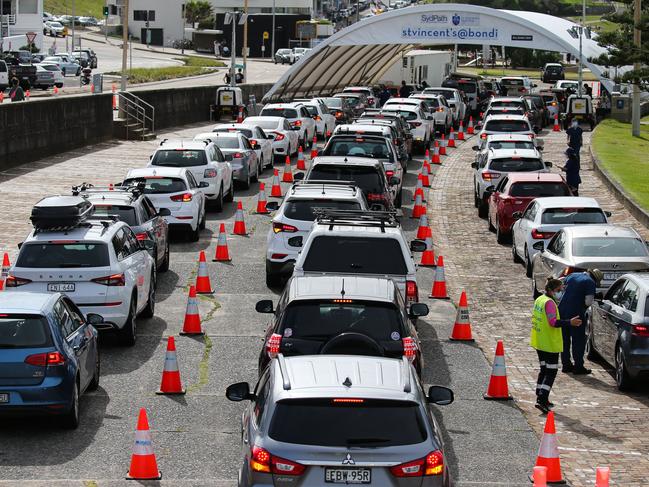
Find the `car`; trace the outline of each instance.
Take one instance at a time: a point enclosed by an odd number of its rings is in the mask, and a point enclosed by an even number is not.
[[[537,138],[532,139],[528,134],[510,133],[498,133],[487,136],[485,139],[479,139],[481,143],[471,146],[476,153],[476,163],[484,154],[492,149],[496,150],[501,149],[522,149],[531,150],[536,149],[541,151],[543,146],[537,145],[542,140]]]
[[[539,94],[542,98],[545,104],[547,112],[548,119],[548,123],[554,123],[555,119],[559,118],[561,112],[561,108],[560,103],[556,95],[553,91],[540,91]]]
[[[62,88],[64,81],[64,77],[63,73],[58,65],[50,63],[44,62],[40,62],[39,66],[44,69],[51,72],[53,76],[54,81],[54,85],[58,88]]]
[[[79,24],[83,26],[96,26],[98,25],[98,21],[96,18],[87,16],[80,16],[78,20]]]
[[[361,115],[369,106],[369,102],[366,96],[363,92],[342,92],[332,95],[335,97],[343,99],[352,112],[354,117]]]
[[[296,62],[298,61],[312,49],[307,48],[298,47],[294,48],[293,47],[294,61]]]
[[[258,181],[263,168],[255,150],[250,141],[242,132],[239,131],[235,132],[208,132],[196,134],[194,141],[209,141],[214,144],[228,161],[231,172],[232,183],[239,182],[244,189],[249,189],[251,185],[251,181]],[[232,197],[228,197],[225,201],[232,201],[233,197],[233,191]]]
[[[266,207],[270,210],[277,209],[267,235],[266,256],[266,284],[270,287],[279,286],[282,278],[292,275],[293,266],[302,247],[311,230],[317,211],[324,209],[358,210],[365,211],[369,209],[363,191],[352,182],[340,181],[299,181],[289,189],[280,206],[277,202],[269,202]]]
[[[210,185],[206,182],[198,183],[188,168],[172,167],[148,167],[130,170],[121,185],[128,186],[144,183],[143,191],[154,205],[157,211],[161,212],[163,208],[167,208],[171,214],[164,217],[171,230],[177,229],[184,233],[191,242],[198,242],[201,230],[205,228],[206,220],[206,198],[203,191]]]
[[[535,149],[491,149],[480,154],[477,160],[470,165],[474,170],[474,205],[478,210],[478,216],[487,217],[488,200],[491,193],[489,189],[510,173],[515,172],[547,172],[552,163],[544,162],[539,151]]]
[[[378,97],[375,96],[374,91],[371,86],[350,86],[343,89],[343,93],[362,93],[366,97],[367,101],[367,107],[372,108],[379,108],[379,102]]]
[[[345,101],[346,99],[339,97],[326,97],[322,99],[326,106],[328,107],[329,111],[335,118],[336,123],[349,123],[353,120],[354,116],[353,112],[348,103]]]
[[[628,272],[639,272],[649,270],[649,251],[645,242],[633,228],[606,224],[597,225],[580,225],[565,227],[558,231],[548,244],[546,248],[534,256],[532,263],[533,294],[537,296],[544,287],[547,276],[557,277],[581,270],[583,271],[596,268],[603,272],[604,276],[598,287],[598,291],[605,291],[622,275]]]
[[[97,331],[93,325],[103,324],[103,316],[92,313],[83,314],[70,298],[61,293],[19,292],[2,292],[0,296],[0,369],[2,373],[2,391],[0,395],[0,416],[19,413],[53,416],[63,427],[73,429],[79,426],[79,398],[84,392],[97,390],[100,378],[100,354],[98,346]]]
[[[623,275],[613,283],[605,295],[597,295],[586,316],[586,351],[589,359],[603,358],[606,362],[615,367],[615,378],[617,387],[621,390],[631,390],[649,371],[649,274],[639,273],[628,273]]]
[[[442,87],[447,88],[452,88],[461,91],[466,98],[465,101],[467,108],[467,115],[471,115],[475,116],[479,111],[482,100],[486,97],[486,90],[481,76],[474,76],[457,73],[446,78],[442,82]]]
[[[71,57],[83,68],[89,67],[90,63],[90,59],[88,55],[85,51],[74,51],[71,53]]]
[[[390,107],[382,109],[381,113],[390,114],[390,113],[403,115],[410,126],[413,137],[413,145],[417,145],[421,154],[424,154],[426,149],[429,148],[432,138],[431,133],[434,128],[434,123],[432,115],[425,114],[422,109],[408,105],[390,105]]]
[[[73,54],[80,53],[85,53],[87,57],[89,60],[89,67],[95,70],[98,66],[98,61],[97,56],[93,49],[89,48],[76,48],[73,52]]]
[[[7,88],[9,85],[9,70],[7,65],[5,61],[4,60],[0,60],[0,92],[4,92]]]
[[[274,163],[273,142],[268,137],[261,127],[257,125],[248,123],[248,119],[244,119],[244,122],[240,123],[219,124],[212,129],[213,132],[237,132],[241,133],[248,138],[252,148],[255,150],[261,169],[268,167],[272,168]]]
[[[194,179],[199,185],[203,182],[207,185],[200,186],[205,196],[207,204],[213,206],[216,211],[222,211],[224,201],[232,201],[234,196],[234,169],[235,161],[214,142],[210,140],[172,139],[163,139],[151,157],[147,167],[157,167],[186,168],[191,172]]]
[[[561,80],[565,79],[565,73],[563,65],[559,63],[546,63],[543,68],[541,76],[542,82],[547,83],[554,81]]]
[[[64,76],[71,74],[76,76],[80,76],[81,72],[81,67],[71,56],[67,55],[58,55],[45,57],[43,62],[47,63],[56,64],[61,70]]]
[[[545,197],[532,200],[522,213],[515,212],[511,215],[516,221],[512,227],[512,255],[515,262],[521,262],[525,265],[527,277],[532,277],[532,261],[535,255],[546,247],[553,236],[563,227],[573,225],[606,224],[611,213],[603,211],[596,199],[584,197]]]
[[[497,185],[489,188],[488,213],[487,218],[490,230],[495,231],[498,243],[505,243],[510,239],[512,226],[516,220],[513,215],[517,212],[519,217],[528,205],[534,198],[571,196],[572,194],[566,182],[558,173],[524,173],[511,173],[501,178]]]
[[[254,125],[259,126],[264,132],[267,138],[272,141],[272,149],[274,156],[274,162],[284,162],[286,156],[292,156],[298,152],[299,144],[299,133],[291,126],[289,121],[285,117],[254,116],[245,118],[244,123],[249,126]]]
[[[43,30],[44,35],[49,35],[55,37],[59,36],[64,37],[66,36],[66,29],[64,25],[57,21],[50,20],[45,22]]]
[[[143,194],[143,185],[121,186],[110,188],[97,188],[86,183],[72,188],[72,195],[83,197],[94,205],[94,215],[106,217],[116,217],[128,224],[135,234],[137,241],[151,240],[153,244],[149,250],[152,257],[156,263],[157,272],[166,272],[169,268],[170,259],[169,236],[168,224],[164,217],[171,214],[167,208],[163,208],[159,211],[155,209],[154,205],[147,196]]]
[[[403,149],[408,155],[409,160],[412,160],[413,150],[413,136],[411,127],[404,116],[398,113],[392,112],[383,112],[380,110],[366,110],[356,121],[356,123],[370,124],[379,123],[388,124],[395,127],[399,135],[398,144],[404,146]]]
[[[516,114],[525,114],[528,108],[528,106],[522,96],[509,96],[505,97],[492,97],[488,102],[484,117],[485,119],[490,109],[501,109],[503,113],[512,112]]]
[[[114,219],[92,218],[92,204],[78,196],[54,196],[44,198],[37,203],[32,211],[32,222],[35,228],[22,243],[16,261],[9,271],[5,284],[6,291],[65,293],[84,314],[93,313],[100,314],[105,321],[95,326],[100,330],[114,330],[123,344],[131,346],[135,344],[137,333],[136,319],[140,316],[147,318],[153,317],[156,303],[156,265],[148,250],[152,244],[150,240],[139,241],[127,223]],[[82,208],[85,218],[75,219],[68,216]],[[46,220],[45,215],[56,215],[57,225],[51,226]]]
[[[283,48],[277,50],[274,56],[274,62],[275,64],[279,63],[283,64],[287,63],[288,64],[293,64],[295,61],[295,57],[294,53],[292,49]]]
[[[401,139],[396,125],[393,120],[379,119],[361,119],[351,124],[338,125],[334,131],[333,135],[338,135],[353,134],[363,138],[364,135],[373,136],[380,136],[385,138],[391,142],[397,151],[398,157],[404,167],[404,171],[407,166],[407,162],[410,158],[406,146]]]
[[[434,109],[427,101],[410,96],[407,98],[403,98],[397,97],[388,99],[383,105],[382,110],[391,110],[396,106],[409,106],[420,109],[423,114],[426,121],[428,121],[428,125],[430,132],[430,138],[433,139],[435,135],[436,123],[434,116]]]
[[[326,138],[327,134],[331,134],[336,125],[336,117],[330,113],[326,105],[314,99],[313,101],[302,102],[311,116],[315,120],[316,126],[316,133],[319,138],[323,140]]]
[[[560,80],[556,81],[552,88],[555,90],[560,90],[565,93],[566,97],[571,94],[577,94],[579,87],[579,83],[576,81],[568,80]]]
[[[458,129],[460,121],[466,122],[468,119],[467,106],[465,102],[465,96],[460,90],[455,88],[433,87],[428,87],[423,90],[423,94],[428,94],[444,96],[453,114],[453,119],[454,127]]]
[[[35,64],[36,70],[36,81],[33,86],[41,89],[46,90],[56,85],[55,80],[54,73],[46,69],[39,64]]]
[[[502,77],[500,81],[501,85],[506,91],[508,96],[521,96],[533,93],[533,90],[537,85],[533,83],[527,76],[508,76],[506,77]]]
[[[525,115],[491,115],[485,119],[481,126],[478,135],[482,145],[482,140],[486,139],[488,135],[506,133],[504,134],[515,133],[529,135],[531,139],[535,138],[537,133],[540,131],[540,127],[536,127],[532,128],[530,121]]]
[[[316,134],[316,121],[312,118],[310,113],[304,105],[300,103],[275,103],[265,105],[261,111],[259,116],[285,117],[288,120],[293,130],[297,131],[299,135],[298,145],[304,148],[310,148],[313,144],[313,138]]]
[[[453,112],[449,105],[447,104],[446,99],[443,95],[427,94],[423,93],[419,93],[415,94],[411,94],[410,98],[423,100],[426,104],[430,113],[432,114],[434,123],[434,132],[437,132],[447,134],[454,125],[454,117]]]
[[[538,94],[531,95],[527,95],[523,98],[528,102],[528,117],[532,123],[533,127],[537,126],[543,128],[548,125],[549,121],[548,111],[543,97]]]
[[[442,433],[428,404],[446,405],[453,401],[452,390],[434,385],[425,394],[414,369],[407,359],[366,356],[332,355],[312,355],[287,357],[279,353],[260,378],[252,393],[247,382],[231,384],[225,392],[230,401],[250,401],[243,412],[241,430],[243,457],[240,462],[238,478],[240,487],[279,485],[277,478],[290,485],[323,486],[331,484],[413,485],[432,487],[449,487],[452,482],[444,450]]]

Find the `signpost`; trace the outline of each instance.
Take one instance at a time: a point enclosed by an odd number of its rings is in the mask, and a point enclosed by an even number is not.
[[[35,32],[30,31],[25,34],[27,39],[27,45],[29,49],[30,53],[32,53],[32,46],[37,35]],[[30,56],[30,64],[32,64],[32,60]]]

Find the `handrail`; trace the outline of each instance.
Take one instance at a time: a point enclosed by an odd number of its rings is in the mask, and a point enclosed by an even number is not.
[[[120,109],[126,116],[127,123],[126,126],[126,135],[128,139],[129,121],[133,121],[139,125],[142,130],[142,137],[144,138],[147,128],[152,134],[155,129],[155,107],[130,92],[124,91],[118,93],[120,102]]]

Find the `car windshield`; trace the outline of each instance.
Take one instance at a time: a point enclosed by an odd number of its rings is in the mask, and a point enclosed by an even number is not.
[[[544,169],[545,167],[543,163],[540,159],[530,158],[501,158],[492,160],[488,168],[495,171],[510,172],[517,172],[536,171]]]
[[[349,402],[343,399],[328,398],[324,399],[297,399],[278,401],[270,425],[269,436],[277,441],[286,443],[338,447],[381,447],[416,444],[423,442],[427,437],[427,433],[420,409],[416,403],[403,401],[370,400],[364,399]]]
[[[291,49],[281,49],[277,51],[278,54],[283,55],[288,55],[292,54],[292,53]]]
[[[476,93],[477,89],[477,84],[474,82],[467,82],[461,81],[457,83],[458,90],[459,89],[465,93]]]
[[[262,119],[254,119],[254,124],[257,125],[263,129],[276,129],[281,128],[281,119],[280,121],[276,120]]]
[[[309,179],[314,180],[329,180],[352,181],[366,193],[381,194],[384,190],[380,173],[374,167],[346,165],[328,165],[321,164],[313,167],[309,174]]]
[[[531,150],[535,149],[534,143],[530,140],[531,141],[519,141],[509,140],[507,141],[497,141],[489,142],[488,147],[498,150],[499,149],[527,149]]]
[[[93,202],[95,210],[93,215],[102,216],[117,216],[122,221],[126,223],[130,226],[134,226],[138,225],[135,212],[135,208],[130,206],[108,205],[100,204]]]
[[[370,139],[362,137],[334,137],[323,151],[322,155],[339,156],[346,156],[365,157],[386,160],[393,162],[392,155],[385,139]]]
[[[60,69],[57,65],[51,64],[40,64],[41,67],[48,71],[56,72],[61,70]]]
[[[187,184],[181,179],[177,178],[155,177],[145,177],[147,178],[133,178],[125,180],[123,184],[127,186],[131,184],[136,184],[143,179],[145,180],[144,194],[158,194],[175,193],[187,190]]]
[[[50,27],[61,28],[63,27],[61,23],[57,22],[50,22]]]
[[[312,242],[304,262],[303,269],[309,271],[340,273],[369,274],[382,274],[405,275],[408,271],[401,246],[398,240],[390,238],[353,237],[337,236],[318,236]]]
[[[491,120],[486,122],[485,127],[485,131],[498,132],[527,132],[531,131],[530,127],[528,122],[524,120]]]
[[[213,141],[215,145],[221,149],[240,149],[240,142],[238,137],[216,137]]]
[[[415,120],[418,118],[417,113],[413,111],[398,110],[391,109],[391,110],[386,112],[389,114],[402,115],[406,120],[410,121]]]
[[[155,166],[178,167],[188,167],[206,165],[207,163],[206,155],[204,150],[200,150],[180,149],[164,150],[157,150],[150,163]]]
[[[214,130],[214,132],[223,133],[237,133],[237,132],[242,134],[249,138],[253,138],[253,132],[251,129],[247,129],[239,127],[235,128],[221,128]],[[217,139],[217,141],[219,140],[223,140],[221,139]]]
[[[110,265],[107,245],[100,243],[83,243],[79,242],[71,243],[43,243],[33,242],[22,246],[16,265],[17,267],[32,268],[71,268],[94,267],[105,267]]]
[[[324,199],[318,199],[314,200],[296,200],[288,201],[285,206],[284,213],[285,217],[293,220],[308,221],[313,221],[315,218],[314,210],[319,209],[344,210],[361,210],[360,204],[356,201],[339,201]]]
[[[547,66],[546,68],[546,72],[554,73],[558,73],[562,71],[563,68],[560,66]]]
[[[0,314],[0,349],[19,348],[39,348],[51,346],[51,339],[47,323],[44,317],[36,315],[6,314]]]
[[[428,94],[432,94],[444,96],[447,100],[454,100],[455,98],[454,92],[444,90],[426,89],[425,88],[424,93]]]
[[[558,224],[562,225],[573,224],[599,224],[606,223],[606,216],[600,208],[548,208],[543,213],[541,219],[541,223],[546,224]]]
[[[267,116],[282,117],[292,119],[298,118],[298,114],[296,110],[291,108],[268,107],[270,108],[263,108],[260,114],[262,116]]]
[[[511,86],[523,86],[525,82],[521,79],[507,79],[503,78],[501,81],[501,84]]]
[[[331,98],[326,98],[325,97],[324,102],[328,108],[342,108],[342,98],[333,97]]]
[[[317,107],[309,105],[305,105],[306,108],[309,113],[312,117],[314,117],[318,115],[318,112]]]
[[[648,257],[648,251],[645,243],[641,240],[637,238],[627,237],[584,237],[580,238],[574,238],[572,246],[572,252],[574,256],[593,257]]]
[[[525,108],[525,105],[523,101],[508,101],[496,100],[491,103],[490,108],[496,108],[494,107],[503,108],[518,108],[522,110],[526,109]]]
[[[541,197],[564,196],[570,196],[570,192],[566,184],[562,183],[538,182],[522,182],[512,184],[510,191],[510,195],[516,197]]]

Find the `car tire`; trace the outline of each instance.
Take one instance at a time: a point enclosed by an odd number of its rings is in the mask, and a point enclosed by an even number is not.
[[[274,152],[271,152],[271,156],[266,166],[266,168],[273,168],[274,162],[276,158]]]
[[[487,218],[488,228],[491,233],[496,232],[496,228],[493,223],[491,219],[491,215],[489,211],[487,209]]]
[[[476,189],[474,187],[474,207],[477,208],[479,207],[480,200],[479,199],[478,194]]]
[[[61,88],[63,87],[63,83],[56,83],[55,86],[60,89]]]
[[[99,348],[97,345],[95,365],[92,378],[87,388],[88,391],[93,391],[97,390],[99,386],[100,374],[100,355]]]
[[[592,321],[592,317],[588,316],[587,319],[587,323],[585,323],[586,329],[586,333],[585,354],[588,359],[592,361],[598,359],[599,355],[594,347],[593,338]]]
[[[525,263],[526,273],[526,277],[531,278],[532,278],[533,274],[532,262],[530,260],[527,246],[525,246],[524,252],[525,258],[524,265]]]
[[[137,303],[137,298],[135,292],[131,298],[131,302],[129,308],[129,314],[127,318],[126,322],[123,328],[119,332],[120,342],[124,345],[128,346],[132,346],[136,343],[137,329],[136,317]]]
[[[165,254],[162,262],[158,268],[159,273],[160,272],[165,272],[169,270],[170,260],[170,249],[168,241],[168,237],[167,236],[166,243],[167,241],[165,252]]]
[[[251,186],[251,182],[250,171],[248,171],[246,179],[246,181],[242,183],[243,188],[246,190],[250,189]]]
[[[152,271],[150,278],[151,282],[146,307],[141,311],[141,316],[145,318],[151,318],[155,315],[156,292],[156,284],[157,284],[155,271]]]
[[[223,191],[224,193],[223,185],[221,185],[219,191],[219,193],[217,197],[213,202],[213,207],[214,211],[218,212],[222,212],[223,211],[224,203],[224,196]]]
[[[79,397],[80,395],[78,378],[75,378],[72,395],[71,405],[69,410],[62,416],[61,420],[62,426],[66,429],[76,429],[79,425]]]
[[[484,218],[487,216],[488,212],[488,207],[482,199],[478,198],[478,215],[480,218]]]
[[[200,223],[198,223],[195,230],[191,230],[188,235],[188,241],[191,242],[198,242],[200,238]]]
[[[282,277],[279,273],[275,273],[271,272],[269,264],[267,260],[266,265],[266,283],[267,287],[272,288],[276,288],[281,285]]]
[[[506,234],[502,232],[498,219],[496,218],[495,226],[496,238],[498,244],[506,244],[510,242],[511,238],[510,234]]]
[[[523,261],[518,255],[516,250],[516,246],[513,231],[512,233],[512,244],[511,249],[512,255],[512,259],[514,263],[523,263]]]
[[[396,208],[401,208],[402,206],[403,194],[403,190],[402,188],[396,196],[394,204]]]
[[[534,279],[531,280],[532,286],[532,292],[533,300],[536,300],[542,293],[539,292],[536,288],[536,283]]]
[[[260,178],[260,165],[259,161],[258,161],[255,168],[255,173],[251,181],[258,182]]]
[[[198,230],[204,230],[206,227],[206,209],[204,206],[203,213],[201,220],[199,222],[198,226]]]
[[[231,178],[230,185],[230,190],[227,195],[224,196],[224,201],[227,202],[232,202],[234,199],[234,182],[233,178]]]
[[[618,342],[615,348],[615,378],[617,387],[621,391],[628,391],[634,388],[634,382],[629,374],[627,369],[624,363],[624,358],[622,352],[622,348]]]

